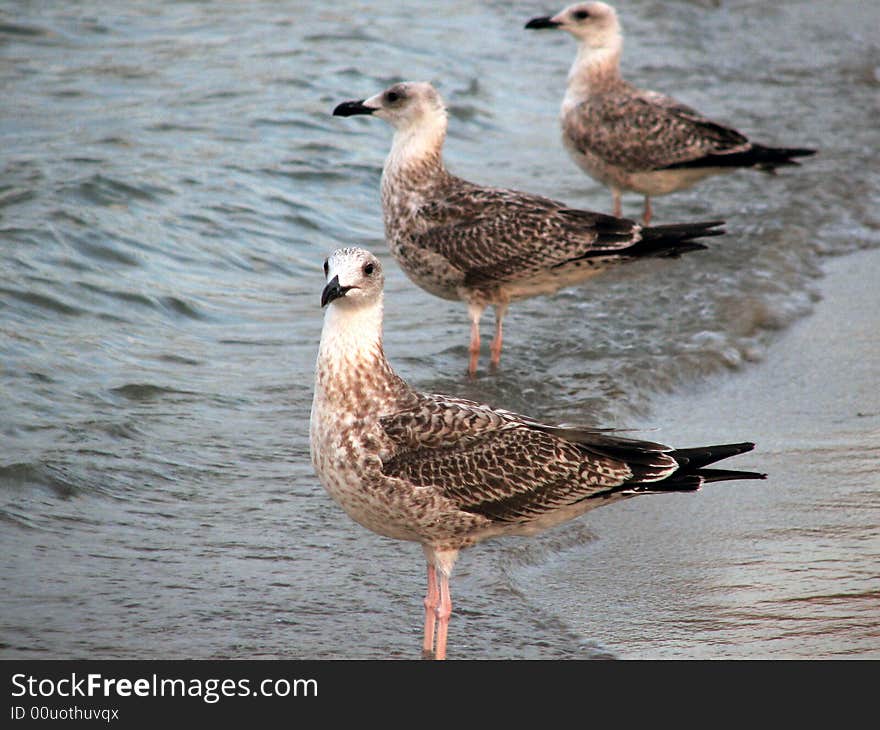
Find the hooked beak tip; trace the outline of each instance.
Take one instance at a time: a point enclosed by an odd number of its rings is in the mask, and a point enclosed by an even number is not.
[[[345,295],[349,288],[340,286],[338,276],[334,276],[332,280],[328,282],[323,291],[321,297],[321,308],[323,308],[333,301]]]

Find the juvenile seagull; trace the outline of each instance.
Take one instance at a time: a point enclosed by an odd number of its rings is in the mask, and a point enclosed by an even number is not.
[[[313,467],[326,490],[356,522],[384,536],[421,543],[427,563],[423,656],[445,659],[448,624],[452,609],[449,581],[459,550],[495,536],[534,534],[597,507],[639,494],[698,490],[706,482],[734,479],[764,479],[765,474],[707,468],[711,463],[751,450],[755,444],[743,443],[676,450],[659,444],[628,439],[588,428],[548,425],[514,413],[460,398],[417,392],[396,374],[382,352],[383,274],[379,260],[369,252],[355,247],[336,250],[324,263],[326,282],[320,301],[326,310],[317,359],[315,389],[310,422],[310,444]]]
[[[773,148],[751,142],[740,132],[712,121],[672,98],[657,92],[639,89],[622,80],[619,67],[623,41],[621,29],[614,9],[603,2],[587,2],[569,6],[554,16],[533,18],[525,25],[527,29],[557,28],[567,31],[581,42],[569,73],[567,88],[561,107],[562,136],[564,145],[577,164],[588,174],[611,189],[615,216],[621,215],[621,191],[635,191],[645,196],[643,221],[647,225],[652,217],[650,196],[667,194],[690,187],[704,177],[747,166],[771,173],[779,166],[800,164],[792,158],[813,155],[817,150],[801,148]]]
[[[395,127],[391,149],[383,167],[381,193],[386,240],[394,257],[410,279],[427,291],[444,299],[466,301],[471,323],[469,374],[475,374],[480,350],[479,321],[486,306],[494,305],[496,316],[495,336],[491,348],[491,365],[497,368],[502,350],[502,322],[510,301],[549,293],[579,282],[613,265],[645,256],[672,256],[705,246],[692,242],[694,238],[721,234],[719,221],[645,228],[630,220],[569,208],[563,203],[518,191],[478,186],[450,174],[443,165],[442,150],[447,128],[447,115],[442,98],[429,83],[409,82],[394,85],[368,99],[343,102],[333,112],[336,116],[375,115]]]

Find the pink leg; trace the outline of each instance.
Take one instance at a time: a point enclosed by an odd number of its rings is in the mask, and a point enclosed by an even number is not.
[[[439,604],[439,594],[434,564],[428,563],[427,572],[428,582],[427,593],[424,600],[425,612],[425,618],[423,648],[422,655],[423,659],[434,659],[434,637],[436,617]]]
[[[446,657],[446,648],[448,628],[448,624],[452,611],[452,606],[450,589],[449,584],[449,576],[443,572],[440,573],[440,599],[436,610],[437,624],[437,634],[435,659],[443,661]]]
[[[471,377],[476,374],[480,351],[479,320],[485,307],[473,304],[469,304],[469,311],[471,322],[471,337],[469,350],[470,354],[468,373]]]
[[[621,191],[612,188],[613,206],[613,215],[617,217],[621,217],[622,213]]]
[[[499,367],[502,348],[503,338],[503,326],[502,328],[503,318],[507,309],[507,304],[499,304],[495,306],[496,316],[496,320],[495,335],[490,348],[491,354],[491,359],[490,363],[493,369]]]
[[[645,199],[643,218],[643,224],[648,225],[652,217],[652,210],[651,206],[650,197],[646,194]]]
[[[469,350],[470,354],[468,373],[472,376],[476,374],[480,351],[480,344],[479,325],[477,321],[472,321],[471,326],[471,337]]]

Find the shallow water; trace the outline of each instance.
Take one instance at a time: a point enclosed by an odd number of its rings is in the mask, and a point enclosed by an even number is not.
[[[456,569],[450,655],[460,657],[789,656],[776,611],[747,610],[779,596],[818,601],[830,582],[843,587],[833,610],[807,612],[808,656],[880,655],[876,593],[877,459],[870,454],[835,509],[859,518],[816,521],[805,506],[821,504],[832,480],[819,469],[790,470],[785,455],[827,449],[822,465],[841,461],[865,433],[863,422],[833,444],[784,440],[808,419],[791,399],[773,407],[774,383],[764,379],[700,430],[689,428],[686,392],[749,376],[796,324],[810,326],[826,257],[880,246],[880,174],[876,162],[880,52],[876,3],[619,3],[627,40],[623,71],[638,85],[661,89],[769,144],[821,147],[821,155],[774,177],[741,171],[655,202],[656,222],[725,218],[729,234],[681,260],[643,263],[553,296],[516,304],[509,313],[502,372],[465,379],[467,328],[464,307],[438,300],[413,287],[390,259],[383,243],[377,184],[391,132],[380,120],[332,118],[337,102],[366,96],[399,79],[433,80],[451,107],[448,167],[475,182],[517,187],[607,212],[611,196],[570,163],[559,142],[556,114],[575,45],[566,35],[523,31],[527,19],[559,8],[527,2],[453,3],[429,14],[422,3],[334,3],[326,9],[286,2],[152,2],[10,3],[0,8],[0,76],[7,101],[0,108],[0,439],[0,641],[6,658],[417,657],[424,575],[420,548],[376,537],[350,522],[322,491],[309,465],[307,437],[324,255],[340,245],[366,245],[387,260],[386,347],[399,372],[421,388],[456,393],[549,419],[651,429],[642,435],[672,442],[759,439],[759,451],[737,460],[737,467],[770,470],[771,481],[680,498],[634,500],[590,515],[537,540],[491,542],[465,553]],[[817,547],[844,541],[847,556],[816,592],[785,590],[788,567],[819,577],[826,567],[808,559]],[[747,397],[789,417],[751,422]],[[824,372],[866,350],[841,342]],[[721,621],[734,628],[728,645],[706,628]],[[804,401],[826,387],[821,374],[805,384]],[[772,515],[768,523],[727,518],[733,514]],[[837,610],[855,615],[864,632],[838,619]],[[624,212],[636,216],[642,201],[629,195]],[[657,560],[633,560],[634,545]],[[792,622],[804,612],[792,601]]]

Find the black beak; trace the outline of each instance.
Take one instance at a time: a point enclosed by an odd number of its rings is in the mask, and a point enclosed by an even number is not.
[[[377,110],[364,105],[362,100],[354,100],[340,103],[333,111],[334,116],[348,117],[355,115],[371,115]]]
[[[530,20],[525,26],[526,29],[542,29],[555,28],[561,25],[561,22],[553,21],[550,16],[544,16],[542,17],[537,17]]]
[[[322,293],[321,300],[321,306],[322,308],[334,300],[344,296],[351,287],[340,286],[338,276],[335,276],[325,287]]]

